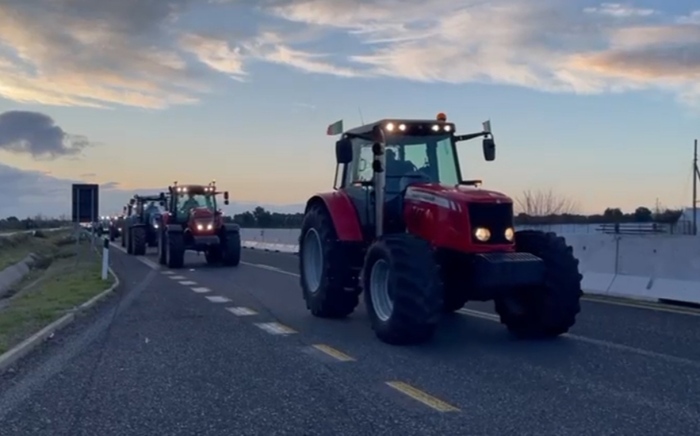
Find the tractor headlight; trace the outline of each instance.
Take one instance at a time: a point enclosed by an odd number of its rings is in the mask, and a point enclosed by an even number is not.
[[[156,229],[160,228],[159,227],[158,223],[153,223],[153,227]]]
[[[513,242],[514,238],[514,229],[509,227],[505,230],[504,235],[505,239],[510,242]]]
[[[491,233],[489,229],[483,227],[475,228],[474,235],[479,241],[484,242],[488,241],[491,237]]]

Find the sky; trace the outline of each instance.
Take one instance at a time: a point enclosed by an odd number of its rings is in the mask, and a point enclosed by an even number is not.
[[[346,128],[384,118],[431,118],[443,111],[462,133],[480,130],[482,121],[490,119],[497,145],[497,160],[485,163],[478,143],[460,143],[460,159],[465,179],[483,179],[484,186],[518,198],[524,190],[551,190],[578,203],[580,213],[598,212],[609,206],[632,210],[640,205],[688,206],[691,201],[693,140],[700,134],[700,5],[690,0],[607,3],[572,0],[76,0],[3,0],[0,4],[0,216],[58,215],[70,212],[70,183],[101,183],[101,213],[117,213],[134,192],[157,192],[177,179],[181,183],[206,183],[215,178],[220,189],[229,190],[235,213],[259,205],[281,211],[299,210],[312,193],[331,189],[335,167],[334,138],[325,134],[327,125],[343,118]]]

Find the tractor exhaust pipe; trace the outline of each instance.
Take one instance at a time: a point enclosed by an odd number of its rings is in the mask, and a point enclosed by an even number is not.
[[[378,238],[383,235],[385,190],[386,179],[385,166],[386,162],[385,149],[385,138],[383,130],[378,126],[374,126],[373,135],[374,142],[372,148],[374,159],[372,164],[373,172],[373,180],[375,200],[375,237]]]

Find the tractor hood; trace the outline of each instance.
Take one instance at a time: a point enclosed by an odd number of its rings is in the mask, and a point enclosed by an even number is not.
[[[471,186],[455,185],[445,185],[434,183],[422,183],[420,184],[414,184],[408,187],[406,193],[407,197],[412,197],[419,199],[422,194],[431,197],[437,197],[442,198],[459,203],[513,203],[511,198],[499,192],[478,188]]]

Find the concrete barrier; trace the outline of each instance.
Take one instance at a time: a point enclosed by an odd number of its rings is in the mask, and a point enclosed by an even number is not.
[[[589,233],[562,234],[573,248],[575,256],[579,259],[579,267],[584,277],[582,283],[583,291],[589,294],[622,297],[644,300],[662,300],[700,304],[700,238],[680,235],[613,235]],[[298,251],[299,229],[241,229],[241,234],[245,247],[270,251],[293,253]]]

